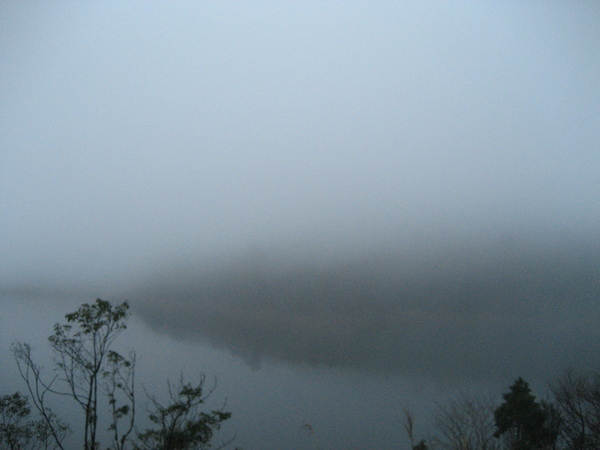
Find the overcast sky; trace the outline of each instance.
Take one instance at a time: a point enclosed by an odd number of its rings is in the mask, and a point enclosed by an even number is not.
[[[504,379],[535,361],[536,368],[597,364],[600,346],[598,294],[600,261],[600,3],[592,2],[19,2],[0,1],[0,296],[57,291],[121,298],[127,296],[150,329],[238,355],[254,368],[269,360],[294,367],[328,367],[379,374],[439,377],[442,364],[445,376]]]

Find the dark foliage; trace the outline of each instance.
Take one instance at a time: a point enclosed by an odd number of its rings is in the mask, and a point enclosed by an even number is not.
[[[558,432],[556,425],[557,415],[553,406],[547,403],[538,403],[529,386],[522,378],[518,378],[507,393],[503,394],[504,401],[494,412],[494,416],[496,428],[495,437],[504,438],[508,448],[512,450],[529,450],[553,448],[557,440]]]
[[[112,441],[110,449],[121,450],[133,446],[146,449],[196,449],[209,448],[213,434],[232,414],[219,410],[206,413],[199,410],[212,390],[207,393],[203,392],[204,376],[196,387],[182,381],[175,392],[169,383],[170,404],[163,407],[155,398],[149,397],[155,407],[149,417],[156,427],[137,434],[141,447],[133,439],[136,408],[135,387],[135,355],[133,351],[127,358],[112,349],[113,342],[127,326],[129,305],[126,301],[118,305],[98,298],[94,304],[84,304],[76,311],[65,316],[66,323],[55,325],[49,340],[54,355],[55,375],[47,381],[42,375],[42,367],[33,361],[31,347],[25,343],[14,343],[13,351],[20,373],[31,395],[33,405],[42,418],[37,422],[28,420],[31,412],[26,399],[18,394],[2,397],[0,404],[0,449],[51,448],[64,449],[63,442],[69,427],[60,421],[48,405],[48,395],[71,397],[81,408],[83,415],[83,449],[98,450],[102,447],[99,441],[99,401],[105,397],[108,406],[107,429]]]
[[[168,389],[169,395],[169,403],[165,405],[161,404],[154,396],[148,396],[152,405],[149,411],[149,418],[153,426],[138,434],[138,438],[142,446],[135,448],[144,449],[151,448],[157,450],[180,450],[205,449],[209,448],[214,431],[219,429],[222,422],[230,418],[231,413],[220,410],[214,410],[208,413],[204,412],[200,409],[215,388],[205,391],[203,386],[206,378],[202,377],[197,385],[184,382],[182,376],[176,389],[169,383]]]

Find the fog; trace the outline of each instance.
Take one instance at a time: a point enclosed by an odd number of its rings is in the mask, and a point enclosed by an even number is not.
[[[357,382],[365,392],[357,409],[390,411],[384,399],[394,389],[394,403],[417,402],[424,386],[506,386],[519,375],[540,383],[569,367],[598,367],[600,171],[600,8],[596,2],[494,3],[248,3],[188,2],[137,4],[10,3],[1,2],[0,15],[0,298],[11,319],[2,321],[2,350],[8,354],[11,340],[23,337],[15,319],[31,312],[42,325],[41,304],[55,313],[61,297],[71,306],[100,297],[131,302],[135,323],[133,340],[148,353],[148,368],[177,351],[184,366],[193,352],[206,356],[202,370],[234,383],[247,379],[259,386],[268,378],[297,403],[302,390],[319,383],[323,403],[305,403],[302,411],[321,411],[322,429],[342,397],[335,385]],[[233,411],[241,447],[282,448],[310,448],[270,421],[269,433],[260,436]],[[253,388],[229,386],[219,384],[240,413],[271,404],[285,409],[288,402]],[[344,441],[327,435],[328,448],[369,447],[367,438]],[[376,448],[390,448],[397,444],[382,437]],[[344,416],[347,424],[361,422],[358,414]]]
[[[230,350],[257,366],[266,358],[297,364],[354,369],[375,373],[419,376],[437,380],[503,381],[518,372],[544,379],[551,373],[558,374],[567,367],[598,367],[600,336],[597,325],[600,309],[597,301],[600,252],[597,238],[586,242],[567,237],[557,244],[528,236],[522,240],[500,239],[486,246],[460,245],[425,252],[384,253],[332,262],[288,261],[290,250],[281,255],[253,253],[214,268],[193,270],[191,265],[155,277],[135,290],[140,302],[140,316],[154,328],[179,338],[197,340]]]

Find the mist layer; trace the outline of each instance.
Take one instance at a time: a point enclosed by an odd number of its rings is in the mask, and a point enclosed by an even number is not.
[[[328,367],[396,375],[415,375],[436,378],[498,379],[528,373],[540,375],[574,366],[597,365],[600,361],[599,303],[600,245],[588,239],[543,240],[525,237],[446,246],[436,249],[363,253],[329,261],[287,257],[273,253],[246,255],[212,267],[188,265],[166,272],[141,286],[136,295],[139,314],[152,328],[181,339],[200,341],[228,350],[255,365],[264,360],[273,360],[295,365]]]

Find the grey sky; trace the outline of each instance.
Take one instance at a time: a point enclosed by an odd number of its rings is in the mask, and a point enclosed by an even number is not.
[[[512,376],[508,346],[519,342],[522,350],[511,359],[520,371],[539,349],[538,372],[567,363],[598,364],[598,297],[600,197],[600,5],[596,2],[183,2],[115,3],[0,2],[0,296],[58,293],[132,299],[137,314],[154,330],[224,350],[250,361],[283,362],[301,370],[317,365],[395,376],[431,372],[433,363],[455,356],[446,366],[456,376],[477,370],[481,378]],[[405,371],[402,358],[415,358],[416,365]],[[415,341],[412,351],[404,354],[403,339]],[[433,338],[426,333],[428,326],[444,331]],[[480,360],[500,342],[494,358]],[[463,353],[462,342],[479,342]],[[206,318],[192,321],[183,311]],[[556,347],[565,359],[546,351]],[[345,334],[353,334],[355,345],[349,345]]]
[[[598,217],[598,56],[597,6],[492,4],[421,5],[367,4],[236,4],[123,5],[116,2],[107,4],[4,5],[2,51],[2,199],[4,215],[3,272],[9,274],[95,280],[135,271],[158,258],[192,249],[198,253],[282,241],[341,236],[352,242],[367,242],[383,234],[392,239],[403,239],[416,229],[436,233],[441,229],[485,233],[490,228],[594,227]]]

